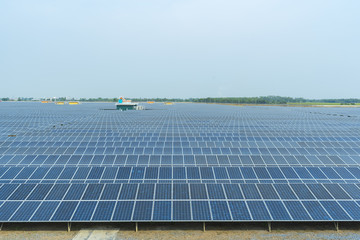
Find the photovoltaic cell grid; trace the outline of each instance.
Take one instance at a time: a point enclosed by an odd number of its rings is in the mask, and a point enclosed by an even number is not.
[[[159,104],[147,105],[147,111],[112,111],[100,109],[114,108],[113,104],[99,104],[91,103],[74,106],[58,106],[51,104],[29,103],[0,103],[0,222],[60,222],[113,221],[117,222],[168,221],[360,221],[360,123],[358,110],[350,108],[325,108],[243,107],[197,104],[176,104],[170,107]]]

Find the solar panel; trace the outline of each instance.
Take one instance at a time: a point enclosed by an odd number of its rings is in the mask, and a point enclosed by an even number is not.
[[[360,124],[356,119],[360,116],[355,109],[320,108],[245,107],[195,104],[176,104],[170,107],[157,104],[150,111],[104,111],[99,109],[111,105],[96,103],[58,108],[51,104],[29,103],[2,103],[0,109],[0,222],[46,222],[135,221],[346,221],[360,221],[360,133],[357,129]]]

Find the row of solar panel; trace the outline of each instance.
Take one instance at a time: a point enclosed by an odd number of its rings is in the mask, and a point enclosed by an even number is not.
[[[5,184],[0,187],[0,200],[136,200],[172,199],[176,200],[227,199],[232,200],[236,199],[281,200],[320,200],[343,200],[360,199],[360,191],[359,184],[335,184],[331,183],[327,184],[305,184],[301,183],[291,184],[204,184],[200,183],[182,184],[161,184],[132,184],[125,183],[121,184]]]
[[[27,183],[34,184],[42,183],[45,184],[56,184],[60,183],[81,184],[94,184],[98,183],[103,184],[110,184],[133,183],[170,183],[168,184],[175,183],[207,183],[218,184],[216,183],[224,184],[235,183],[233,184],[246,183],[253,184],[257,183],[266,184],[280,184],[286,183],[290,184],[297,183],[304,183],[308,184],[313,183],[336,183],[340,184],[345,183],[353,183],[357,184],[360,183],[360,179],[352,180],[328,180],[320,179],[322,180],[313,179],[309,180],[293,179],[282,180],[274,179],[268,180],[256,179],[243,179],[241,180],[237,179],[233,180],[229,179],[227,180],[215,179],[211,180],[203,179],[173,179],[169,180],[159,179],[154,180],[148,179],[126,179],[128,180],[120,179],[70,179],[66,180],[56,179],[37,179],[33,180],[29,179],[24,179],[20,180],[14,179],[10,179],[4,180],[0,179],[0,184],[10,184],[8,183],[17,184]]]
[[[243,137],[256,138],[261,141],[262,134],[269,138],[274,138],[283,136],[292,139],[299,137],[304,139],[307,135],[324,138],[337,139],[347,137],[346,133],[350,133],[348,137],[356,137],[354,133],[347,128],[355,123],[333,124],[333,128],[330,132],[328,127],[314,124],[315,118],[307,124],[300,124],[286,125],[287,129],[281,128],[285,126],[276,121],[267,120],[260,117],[261,121],[267,123],[267,126],[259,124],[253,126],[250,121],[244,125],[238,124],[229,124],[229,122],[214,121],[210,124],[199,123],[195,120],[191,119],[192,124],[173,121],[169,123],[163,122],[161,118],[159,122],[152,120],[151,122],[139,121],[139,119],[134,119],[134,121],[124,122],[122,121],[106,122],[102,119],[97,123],[90,121],[86,122],[78,119],[73,119],[66,123],[62,122],[58,118],[53,121],[34,123],[30,123],[31,119],[24,119],[12,125],[7,122],[3,122],[2,129],[33,130],[31,133],[41,133],[50,130],[54,133],[59,134],[68,135],[72,133],[76,135],[91,137],[96,136],[103,138],[114,138],[118,139],[121,137],[169,137],[177,138],[186,137],[197,137],[201,136],[206,137]],[[214,118],[214,116],[205,116],[208,118]],[[278,134],[270,134],[275,131]],[[326,123],[326,120],[320,119]],[[338,135],[333,133],[339,133]]]
[[[68,164],[77,165],[77,164],[84,165],[99,165],[103,164],[110,165],[170,165],[240,165],[325,165],[358,165],[360,162],[360,156],[336,156],[332,155],[326,156],[305,156],[299,155],[295,156],[289,155],[280,156],[260,155],[122,155],[108,155],[87,155],[29,155],[20,155],[9,154],[5,155],[0,155],[0,164],[10,164],[15,165],[19,164],[28,165],[59,164],[64,165]]]
[[[236,126],[227,126],[223,123],[215,124],[208,126],[183,127],[176,124],[170,127],[158,126],[155,127],[143,125],[133,126],[131,124],[119,123],[102,131],[101,128],[106,128],[106,124],[84,126],[80,125],[71,127],[67,126],[59,126],[58,124],[50,125],[24,126],[18,126],[14,128],[6,128],[3,130],[16,130],[24,132],[23,136],[34,137],[41,135],[45,135],[44,132],[49,133],[47,136],[63,140],[67,137],[83,137],[87,139],[113,140],[120,141],[122,137],[126,137],[140,139],[171,139],[175,140],[188,138],[189,139],[202,137],[207,139],[211,138],[226,139],[232,138],[236,139],[240,139],[244,141],[274,141],[278,140],[283,141],[287,140],[292,141],[343,141],[347,140],[354,141],[358,141],[359,137],[346,126],[337,126],[332,132],[327,128],[314,127],[310,125],[296,126],[288,126],[285,130],[279,126],[271,127],[264,129],[259,125],[247,130],[243,130],[244,128]],[[158,134],[151,136],[139,136],[145,134]],[[89,129],[87,130],[78,130],[80,129]],[[224,136],[215,136],[220,134]]]
[[[350,148],[355,148],[358,150],[360,146],[360,142],[253,142],[231,141],[184,141],[180,142],[166,141],[130,141],[116,142],[112,141],[104,142],[91,142],[83,140],[67,142],[60,141],[56,142],[52,141],[44,142],[44,140],[40,141],[14,141],[0,142],[0,148],[13,147],[186,147],[227,147],[250,148],[272,148],[276,147],[281,148]]]
[[[320,180],[360,180],[360,167],[94,167],[96,166],[88,167],[31,167],[0,167],[0,179],[26,179],[30,180],[41,179],[49,180],[51,179],[68,180],[73,179],[77,180],[82,179],[150,179],[154,180],[159,179],[201,179],[205,180],[212,179],[229,179],[233,180],[242,179],[255,179],[259,180],[266,179],[273,180],[271,179],[286,180],[296,179],[307,180],[311,179]]]
[[[97,119],[99,116],[92,116],[93,119],[70,119],[66,123],[60,118],[56,118],[46,121],[36,120],[31,116],[27,119],[20,121],[13,116],[9,117],[8,121],[2,121],[2,129],[32,129],[36,133],[42,132],[50,130],[55,133],[71,133],[71,129],[78,135],[102,135],[99,137],[120,137],[124,136],[129,137],[195,137],[199,136],[212,137],[221,137],[232,136],[245,137],[243,136],[257,137],[262,134],[270,133],[275,130],[279,130],[278,133],[286,136],[284,137],[304,137],[308,134],[321,137],[326,136],[337,138],[343,137],[342,133],[347,133],[352,131],[348,128],[357,124],[355,118],[347,119],[352,121],[345,122],[343,118],[330,118],[326,119],[320,118],[314,118],[310,119],[306,122],[299,122],[292,124],[286,123],[284,116],[280,114],[276,120],[266,119],[266,115],[250,119],[244,116],[235,116],[238,120],[250,120],[245,122],[235,122],[231,123],[225,119],[219,120],[215,114],[207,114],[203,116],[208,120],[211,119],[212,123],[197,122],[196,117],[192,116],[186,121],[181,121],[180,117],[178,121],[173,118],[168,121],[162,118],[154,119],[158,116],[150,115],[140,118],[126,119],[127,116],[123,116],[116,119],[103,119],[104,116],[111,117],[106,114]],[[292,116],[289,121],[300,120],[303,116]],[[327,123],[332,124],[332,128],[323,125]],[[125,130],[129,130],[126,135],[121,135]],[[149,121],[144,119],[147,117],[154,118]],[[278,137],[278,135],[265,136],[268,137]],[[316,124],[321,120],[324,124]],[[17,123],[12,125],[12,121]],[[231,130],[236,132],[232,134]],[[338,135],[333,133],[341,133]]]
[[[128,141],[170,141],[174,142],[187,141],[222,141],[265,142],[359,142],[360,139],[356,132],[349,130],[351,126],[343,126],[343,128],[336,126],[330,131],[327,129],[311,129],[310,125],[304,125],[303,127],[291,126],[279,126],[265,130],[254,128],[248,131],[243,131],[238,127],[231,128],[224,126],[222,122],[217,126],[186,128],[179,128],[175,125],[173,129],[161,127],[154,129],[144,126],[132,128],[121,123],[117,127],[109,129],[105,131],[100,131],[94,126],[82,126],[70,128],[63,127],[59,128],[50,125],[27,126],[10,128],[0,128],[4,132],[20,133],[16,140],[40,140],[40,136],[44,136],[43,141],[90,141],[94,142],[111,141],[117,142]],[[88,130],[85,132],[79,132],[79,128]],[[153,136],[139,136],[145,134],[153,134]],[[103,124],[98,126],[105,128]],[[214,136],[221,134],[225,136]],[[10,140],[5,138],[4,141]],[[26,125],[26,122],[21,123]]]
[[[196,122],[196,120],[190,119],[190,125],[188,120],[183,126],[173,121],[169,127],[163,125],[154,127],[147,126],[149,122],[156,124],[160,123],[155,121],[135,122],[130,122],[126,123],[122,121],[113,124],[113,127],[106,128],[108,123],[91,124],[91,122],[84,124],[74,124],[63,126],[56,124],[59,128],[53,128],[54,124],[52,125],[46,123],[37,125],[32,127],[40,127],[36,133],[49,133],[49,127],[52,133],[62,134],[71,133],[76,137],[76,135],[86,135],[85,140],[97,139],[99,141],[125,141],[128,139],[158,139],[176,141],[191,139],[198,137],[205,138],[218,138],[223,139],[230,138],[234,138],[238,141],[284,141],[288,142],[299,141],[333,141],[337,142],[348,141],[360,141],[359,136],[353,132],[343,123],[334,127],[329,132],[329,127],[324,127],[310,123],[289,125],[284,128],[285,124],[279,124],[279,121],[272,121],[273,125],[266,121],[267,126],[261,126],[261,124],[251,125],[250,121],[248,125],[237,126],[233,128],[225,127],[223,132],[219,131],[227,122],[221,122],[205,126],[201,124],[192,128],[191,121]],[[24,126],[29,120],[29,118],[21,122],[16,126],[21,128],[28,129],[29,126]],[[213,116],[207,116],[208,119],[213,118]],[[42,126],[48,129],[41,130]],[[99,135],[94,138],[90,135]],[[4,129],[10,128],[2,125]],[[234,131],[229,131],[225,129],[236,130]],[[166,129],[173,129],[169,131]]]
[[[360,138],[356,136],[352,136],[354,132],[345,133],[341,133],[345,137],[325,137],[320,135],[321,137],[314,136],[314,134],[310,133],[305,137],[285,137],[286,134],[292,136],[288,133],[283,135],[275,130],[272,132],[265,133],[257,137],[184,137],[180,138],[174,137],[153,137],[149,138],[145,137],[110,137],[103,139],[103,134],[74,134],[73,132],[66,135],[65,133],[53,134],[48,132],[27,134],[19,130],[2,130],[3,133],[18,133],[15,141],[30,142],[50,142],[50,144],[53,142],[114,142],[120,145],[113,145],[116,146],[120,146],[124,142],[229,142],[236,143],[240,142],[244,144],[260,144],[258,145],[275,143],[284,144],[290,144],[304,142],[309,143],[309,146],[316,144],[323,144],[331,147],[332,145],[339,146],[359,146]],[[11,140],[4,134],[0,139],[0,146],[7,146],[12,144],[13,140]],[[128,131],[117,135],[122,136],[128,134]],[[268,135],[276,135],[279,137],[265,137]],[[230,133],[230,135],[236,134],[237,130],[233,133]],[[25,129],[22,131],[30,131]],[[74,128],[73,131],[77,131]]]
[[[355,156],[360,154],[360,148],[247,148],[225,147],[221,148],[211,147],[185,147],[187,148],[177,147],[173,148],[169,147],[76,147],[2,147],[0,150],[0,154],[235,154],[250,155],[248,154],[257,155],[303,155],[307,156],[312,155],[342,155],[346,156],[351,155]]]
[[[321,119],[324,123],[333,122],[333,127],[329,132],[329,126],[322,126],[325,124],[316,124],[319,119],[312,119],[307,123],[286,124],[287,128],[291,131],[285,131],[288,129],[280,128],[286,126],[278,121],[280,120],[272,120],[263,118],[259,116],[258,120],[265,124],[258,123],[254,124],[250,121],[243,123],[235,122],[231,124],[229,121],[219,120],[213,115],[207,115],[206,118],[213,121],[209,124],[198,121],[193,117],[186,121],[177,121],[173,119],[166,120],[162,119],[147,121],[142,118],[135,118],[128,121],[120,121],[125,119],[120,118],[114,121],[107,121],[102,119],[96,123],[91,119],[83,122],[79,121],[71,121],[66,124],[58,122],[50,125],[52,123],[36,124],[38,125],[31,124],[27,125],[33,127],[45,126],[42,128],[38,128],[39,131],[53,127],[54,125],[59,128],[54,128],[54,132],[63,133],[71,132],[71,129],[76,129],[78,134],[103,134],[102,137],[119,137],[124,130],[130,130],[126,136],[130,137],[147,136],[168,136],[172,137],[195,136],[248,136],[248,135],[256,137],[261,133],[268,133],[274,130],[278,129],[280,133],[287,135],[289,133],[290,137],[299,135],[300,136],[309,133],[313,135],[329,135],[332,137],[342,137],[342,135],[336,135],[331,133],[338,132],[350,132],[348,127],[354,124],[354,120],[345,123],[342,118],[337,118]],[[237,135],[226,135],[231,134],[230,130],[236,130]],[[244,117],[236,116],[239,119],[244,119]],[[296,116],[290,119],[293,120],[298,118]],[[214,135],[206,135],[207,132]],[[335,119],[339,121],[334,124]],[[21,127],[19,123],[16,127]],[[149,133],[154,135],[145,135]],[[222,132],[218,130],[226,130]],[[198,130],[193,132],[191,130]]]
[[[359,202],[347,201],[238,201],[139,201],[61,201],[63,202],[55,201],[7,201],[0,206],[0,221],[13,222],[22,222],[26,221],[37,222],[75,222],[98,221],[140,222],[143,221],[360,221],[360,211]]]

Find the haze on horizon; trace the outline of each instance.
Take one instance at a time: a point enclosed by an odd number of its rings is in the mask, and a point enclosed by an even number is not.
[[[360,1],[320,0],[289,1],[285,0],[255,0],[251,1],[233,0],[183,0],[165,1],[155,0],[121,1],[67,0],[45,1],[5,0],[0,2],[0,97],[47,97],[60,96],[83,97],[112,97],[121,95],[127,97],[222,97],[279,95],[283,96],[313,98],[360,98]]]

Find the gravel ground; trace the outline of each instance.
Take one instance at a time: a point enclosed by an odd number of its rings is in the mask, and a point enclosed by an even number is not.
[[[207,228],[206,232],[202,232],[202,226],[200,223],[168,224],[157,224],[139,223],[139,232],[135,232],[134,224],[117,224],[73,224],[71,232],[66,232],[67,228],[66,224],[5,224],[3,229],[0,233],[0,239],[32,239],[36,240],[59,239],[87,240],[98,239],[124,239],[128,240],[149,239],[169,240],[170,239],[188,239],[192,240],[207,239],[227,240],[228,239],[290,239],[300,240],[311,239],[360,239],[360,223],[344,223],[340,224],[340,231],[336,232],[333,224],[322,223],[318,224],[310,223],[295,224],[285,223],[279,223],[273,224],[272,232],[267,232],[267,225],[263,223],[251,224],[243,224],[239,223],[235,224],[207,224]]]

